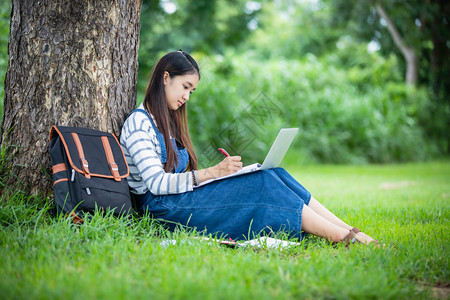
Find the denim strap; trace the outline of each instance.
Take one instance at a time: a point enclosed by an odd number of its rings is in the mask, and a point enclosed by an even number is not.
[[[160,144],[161,148],[161,161],[162,163],[166,163],[167,161],[167,156],[164,138],[163,136],[158,130],[152,119],[146,110],[140,109],[138,108],[131,112],[130,115],[135,112],[143,112],[149,119],[156,133],[156,136]]]

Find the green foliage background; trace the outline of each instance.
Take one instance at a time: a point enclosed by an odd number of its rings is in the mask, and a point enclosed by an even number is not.
[[[399,75],[392,71],[395,66],[395,60],[386,60],[374,54],[367,57],[372,66],[369,70],[361,66],[355,66],[348,70],[336,68],[336,64],[329,63],[340,59],[337,53],[320,59],[311,54],[300,60],[286,59],[268,59],[263,62],[249,54],[241,55],[231,53],[224,56],[205,57],[200,60],[200,65],[216,66],[212,68],[205,67],[204,76],[189,104],[191,132],[197,145],[204,146],[199,153],[211,156],[206,145],[222,146],[240,150],[238,154],[242,154],[249,164],[252,159],[262,160],[280,127],[299,127],[300,131],[294,145],[297,161],[304,163],[308,161],[334,163],[383,163],[426,159],[430,154],[439,152],[436,144],[429,143],[421,124],[427,122],[430,103],[429,96],[425,90],[406,87],[401,81],[394,81]],[[255,111],[255,106],[265,106],[266,101],[271,101],[270,112]],[[223,145],[228,134],[239,137],[236,141]],[[242,135],[255,138],[255,142],[247,146]],[[220,70],[225,64],[229,74],[225,79]],[[237,126],[242,133],[234,133]]]
[[[3,109],[4,89],[4,85],[5,77],[8,61],[8,50],[7,52],[9,37],[9,24],[11,4],[9,1],[5,1],[0,4],[0,78],[1,82],[0,87],[0,124],[3,118]]]
[[[303,1],[187,0],[157,1],[143,0],[139,57],[138,104],[142,101],[152,67],[165,52],[181,49],[190,53],[198,60],[203,78],[188,104],[190,130],[202,167],[217,163],[221,158],[216,148],[223,147],[233,154],[242,155],[244,163],[261,162],[280,127],[300,127],[300,132],[288,154],[290,161],[305,163],[383,163],[422,160],[448,154],[450,109],[447,92],[444,88],[439,95],[434,94],[432,77],[421,80],[417,88],[404,86],[404,60],[393,45],[387,32],[375,17],[369,3],[356,5],[349,12],[341,1]],[[417,45],[424,53],[431,47],[426,32],[414,39],[416,11],[423,9],[423,5],[409,3],[406,10],[399,1],[384,3],[386,9],[401,26],[402,33],[407,33],[408,41],[422,40]],[[3,81],[6,70],[10,3],[4,2],[0,6],[0,75]],[[421,56],[420,69],[423,76],[430,64],[426,56]],[[379,51],[367,51],[370,40],[378,42]],[[364,22],[359,16],[363,13],[369,15]],[[430,19],[437,12],[429,8]],[[0,97],[5,96],[1,85]]]

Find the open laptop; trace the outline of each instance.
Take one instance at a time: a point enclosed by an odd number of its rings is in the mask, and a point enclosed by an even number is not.
[[[291,144],[299,129],[297,128],[283,128],[279,132],[266,157],[262,165],[258,163],[255,163],[244,167],[240,170],[235,173],[217,178],[204,181],[195,187],[199,187],[214,181],[232,177],[250,173],[255,172],[261,170],[274,168],[279,166]]]

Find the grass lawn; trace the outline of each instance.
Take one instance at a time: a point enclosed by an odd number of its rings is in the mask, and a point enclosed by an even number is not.
[[[438,298],[445,299],[449,298],[450,202],[450,160],[438,162],[379,166],[311,166],[289,165],[285,168],[313,193],[315,197],[346,222],[359,228],[390,246],[384,249],[354,245],[348,250],[343,248],[335,249],[323,240],[313,237],[306,238],[299,247],[284,249],[231,248],[191,238],[193,234],[182,232],[171,234],[147,217],[137,218],[132,221],[96,216],[81,226],[75,226],[64,220],[52,218],[47,212],[50,206],[45,199],[35,199],[31,202],[19,194],[6,200],[3,195],[0,207],[0,292],[2,299],[117,299],[130,298],[140,299],[350,299],[419,299]],[[168,238],[178,240],[176,245],[164,246],[160,242]]]

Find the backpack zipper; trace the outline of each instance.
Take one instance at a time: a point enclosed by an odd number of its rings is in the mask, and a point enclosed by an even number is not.
[[[74,182],[75,180],[75,173],[76,173],[75,169],[72,169],[71,181]],[[89,195],[91,195],[91,192],[89,188],[86,188],[86,193]]]

